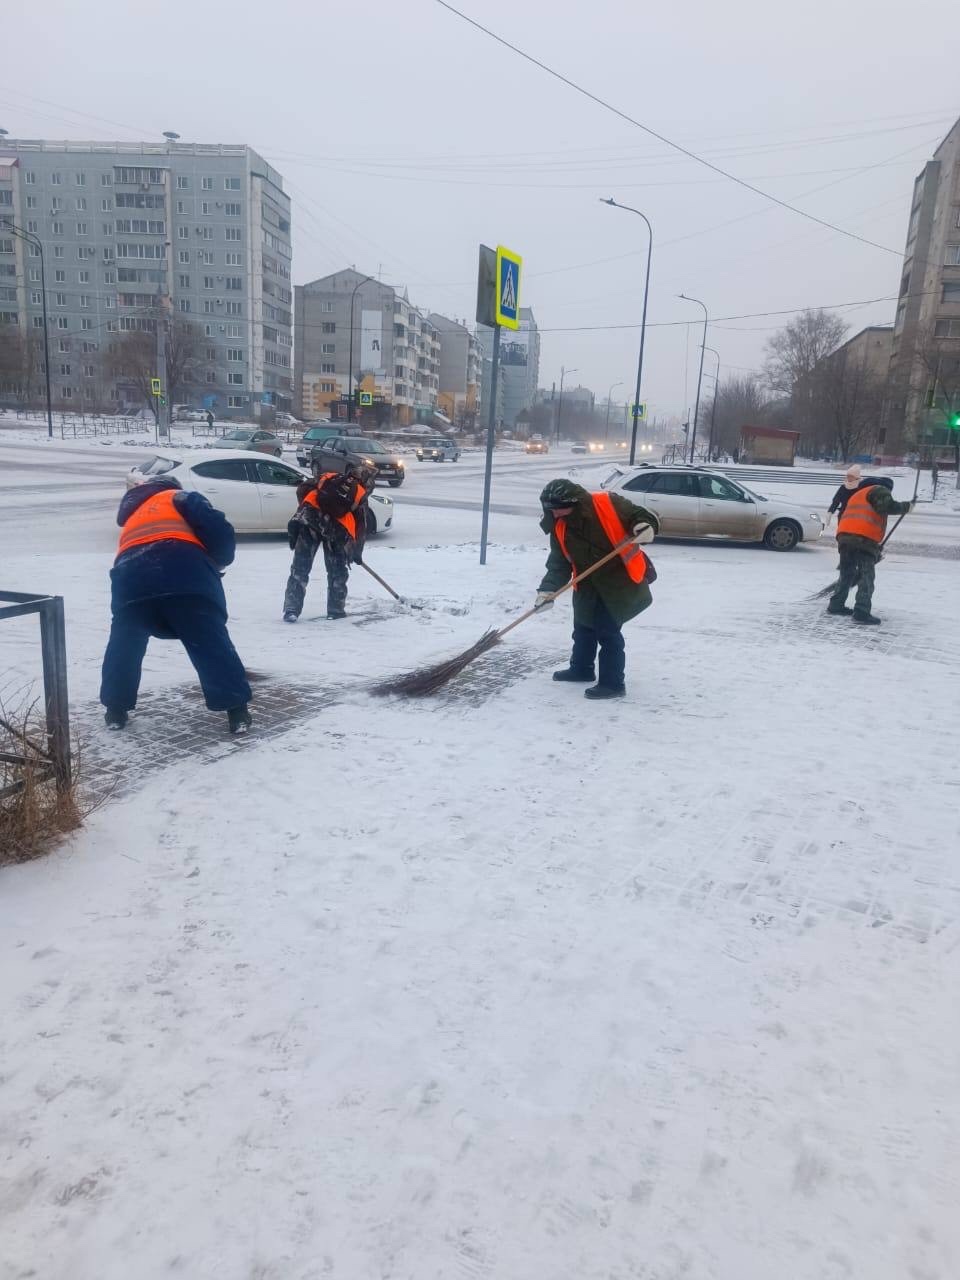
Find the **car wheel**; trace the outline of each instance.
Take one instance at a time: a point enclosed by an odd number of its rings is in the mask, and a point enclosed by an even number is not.
[[[793,550],[802,537],[802,531],[796,523],[787,519],[773,521],[764,534],[764,545],[769,549],[777,551],[789,551]]]
[[[378,528],[376,518],[372,510],[368,506],[366,521],[367,537],[376,535]]]
[[[438,455],[439,456],[435,456],[433,460],[437,463],[442,463],[443,459],[443,457]]]
[[[395,479],[390,479],[388,482],[390,487],[397,488],[401,486],[403,482],[403,478],[399,478]]]

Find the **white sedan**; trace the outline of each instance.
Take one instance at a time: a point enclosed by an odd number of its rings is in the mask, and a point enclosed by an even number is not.
[[[279,459],[265,458],[249,451],[234,450],[193,452],[173,450],[150,455],[128,473],[125,486],[129,489],[161,475],[176,479],[184,490],[198,491],[208,498],[213,506],[222,511],[239,533],[285,533],[288,522],[297,509],[296,487],[303,481],[311,479],[310,474]],[[394,506],[391,499],[379,493],[371,493],[369,497],[368,535],[385,532],[393,526]]]
[[[620,493],[651,511],[658,517],[660,535],[669,538],[721,538],[735,541],[761,542],[771,550],[790,551],[801,541],[814,541],[822,535],[823,524],[818,514],[808,506],[767,498],[724,475],[706,467],[641,465],[634,467],[617,467],[600,487]]]

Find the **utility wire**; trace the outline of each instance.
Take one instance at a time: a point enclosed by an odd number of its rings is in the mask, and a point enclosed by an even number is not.
[[[598,96],[456,8],[445,0],[434,0],[443,8],[596,104],[678,152],[769,202],[846,237],[901,258],[902,252],[868,239],[819,217],[772,195],[733,174],[654,130]]]

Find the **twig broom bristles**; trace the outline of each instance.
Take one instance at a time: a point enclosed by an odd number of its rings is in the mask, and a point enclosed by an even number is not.
[[[413,697],[430,695],[446,684],[477,658],[495,647],[507,633],[539,611],[535,606],[502,628],[488,630],[473,646],[456,656],[435,664],[379,682],[371,687],[371,692],[378,696],[396,694]],[[638,538],[632,537],[621,542],[606,555],[557,591],[549,594],[549,601],[554,600],[595,572],[636,542]]]

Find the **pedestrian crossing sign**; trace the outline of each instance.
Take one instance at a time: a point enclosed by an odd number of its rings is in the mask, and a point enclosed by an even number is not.
[[[646,404],[641,402],[642,403],[633,403],[631,412],[634,419],[645,420],[646,416]]]
[[[359,403],[361,407],[368,407],[373,405],[373,393],[369,391],[359,391]]]
[[[161,378],[155,377],[151,379],[151,394],[158,397],[161,393]]]
[[[495,311],[496,324],[514,330],[519,329],[519,288],[522,257],[499,245],[496,251],[496,288]]]

